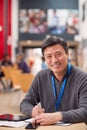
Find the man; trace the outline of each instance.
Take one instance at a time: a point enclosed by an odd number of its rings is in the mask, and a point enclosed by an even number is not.
[[[20,108],[21,112],[25,114],[35,118],[36,123],[38,123],[41,125],[47,125],[54,124],[59,121],[61,121],[67,123],[76,123],[83,122],[87,123],[87,74],[78,68],[74,66],[69,63],[68,54],[68,48],[67,43],[66,41],[55,36],[52,36],[44,40],[42,47],[42,52],[45,60],[48,66],[48,68],[39,72],[36,76],[31,85],[31,87],[27,94],[21,103]],[[41,107],[39,107],[36,103],[36,102],[41,103]]]
[[[17,54],[16,58],[16,62],[18,69],[19,69],[23,72],[21,73],[30,73],[30,68],[27,64],[24,59],[24,57],[22,53],[18,53],[20,54]]]
[[[3,57],[3,60],[1,62],[1,66],[7,66],[5,67],[9,66],[13,66],[13,64],[11,60],[9,55],[7,54],[6,53]]]
[[[9,54],[6,53],[6,55],[5,53],[1,62],[1,67],[2,68],[5,67],[13,67],[13,64],[9,55]],[[4,90],[9,90],[13,89],[13,85],[11,81],[9,80],[7,80],[8,82],[9,83],[5,85],[5,84],[1,78],[1,82],[3,86]],[[4,73],[1,68],[1,75],[0,74],[0,78],[2,76],[3,78],[5,75]]]

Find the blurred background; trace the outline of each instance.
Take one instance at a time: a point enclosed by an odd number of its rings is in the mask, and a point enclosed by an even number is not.
[[[72,63],[72,64],[76,65],[87,71],[87,61],[86,57],[87,49],[87,43],[86,45],[87,39],[87,18],[86,14],[87,8],[87,0],[70,0],[72,1],[66,0],[48,0],[40,1],[42,0],[37,0],[37,2],[34,0],[0,0],[0,60],[2,60],[5,53],[8,53],[10,56],[12,61],[15,62],[17,53],[22,52],[24,53],[25,58],[27,62],[31,67],[31,71],[36,74],[39,69],[41,69],[42,56],[40,48],[42,43],[42,40],[47,36],[51,34],[53,34],[63,38],[68,41],[70,50],[69,49],[70,59]],[[37,68],[35,64],[41,66]]]
[[[45,1],[39,0],[0,0],[0,63],[1,63],[5,54],[8,54],[10,59],[14,66],[17,60],[17,64],[18,63],[17,59],[17,55],[22,52],[24,60],[29,68],[29,72],[35,75],[40,70],[47,66],[43,66],[42,63],[44,62],[43,60],[42,54],[41,52],[41,48],[42,42],[44,38],[49,36],[50,35],[56,35],[63,38],[68,41],[69,49],[69,58],[72,64],[76,66],[78,66],[86,72],[87,72],[87,42],[87,14],[86,16],[87,8],[87,0],[43,0]],[[9,98],[5,97],[7,93],[5,93],[1,96],[0,94],[0,103],[4,97],[9,100]],[[0,91],[2,92],[3,87],[3,83],[0,82]],[[16,100],[17,101],[18,99],[16,94],[14,101]],[[4,82],[6,86],[6,84],[8,83]],[[1,102],[4,103],[5,105],[6,99],[5,102]],[[8,92],[7,95],[9,95]],[[1,77],[0,80],[1,82]]]

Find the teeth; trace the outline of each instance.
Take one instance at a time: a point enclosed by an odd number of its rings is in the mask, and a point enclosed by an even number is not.
[[[60,65],[59,63],[57,64],[52,65],[52,66],[57,67],[61,66]]]
[[[58,64],[53,65],[56,66],[58,66]]]

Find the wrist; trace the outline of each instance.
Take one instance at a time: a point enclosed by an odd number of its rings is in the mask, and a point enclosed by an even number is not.
[[[56,112],[55,115],[56,113],[55,117],[57,122],[60,121],[62,121],[63,117],[62,112]]]
[[[58,112],[59,116],[59,120],[62,121],[63,117],[62,112]]]

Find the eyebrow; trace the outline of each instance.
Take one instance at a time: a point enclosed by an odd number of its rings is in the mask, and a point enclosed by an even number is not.
[[[55,52],[54,53],[54,54],[62,52],[63,51],[57,51]],[[48,52],[47,54],[44,55],[51,55],[52,53],[49,54]]]

